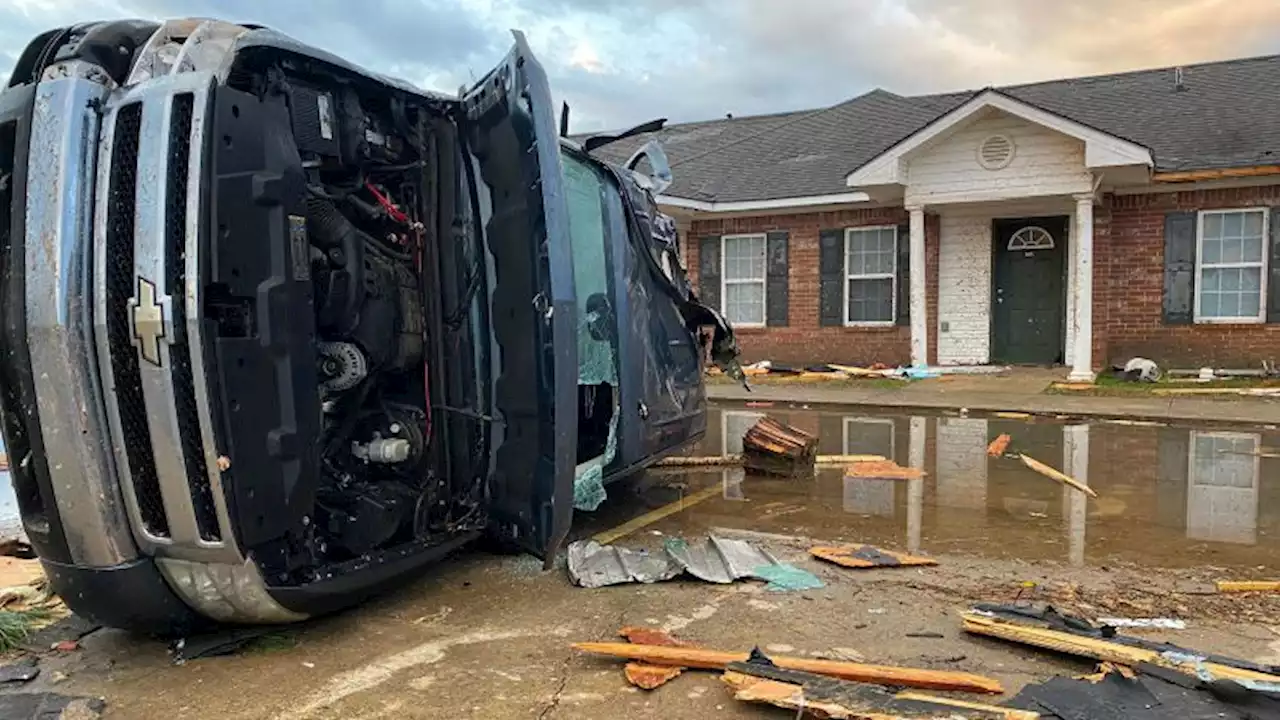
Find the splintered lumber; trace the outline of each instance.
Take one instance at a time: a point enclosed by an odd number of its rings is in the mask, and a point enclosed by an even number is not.
[[[1053,468],[1025,454],[1017,455],[1027,467],[1047,477],[1080,491],[1093,498],[1098,498],[1097,493],[1089,487]]]
[[[852,463],[846,467],[845,476],[857,478],[876,479],[911,480],[922,478],[926,473],[918,468],[901,466],[891,460],[881,460],[879,461],[865,461]]]
[[[810,548],[810,554],[817,558],[849,568],[857,569],[912,566],[931,566],[939,564],[936,559],[917,556],[887,550],[864,544],[851,544],[842,546],[818,546]]]
[[[967,673],[872,665],[848,662],[779,656],[772,656],[771,660],[779,667],[860,682],[938,690],[998,694],[1004,691],[997,680]],[[665,647],[626,643],[573,643],[572,648],[583,652],[645,662],[649,664],[719,670],[724,670],[729,663],[746,661],[750,654],[746,652],[729,652],[696,648]]]
[[[1219,593],[1254,592],[1280,592],[1280,581],[1217,581],[1216,588]]]
[[[751,663],[735,664],[722,675],[722,679],[734,692],[734,698],[740,701],[771,705],[784,709],[806,713],[813,717],[855,720],[894,720],[950,718],[963,718],[977,720],[1035,720],[1041,716],[1037,713],[910,692],[894,694],[877,687],[799,673],[794,681],[763,677],[738,671]],[[782,671],[768,674],[786,678],[787,673]]]
[[[1191,653],[1166,653],[1061,631],[1009,622],[977,613],[962,613],[963,629],[968,632],[1100,661],[1132,666],[1147,663],[1177,671],[1199,678],[1202,670],[1211,677],[1201,679],[1247,681],[1267,683],[1280,683],[1280,676],[1213,662]]]
[[[1001,457],[1007,450],[1011,441],[1011,436],[1007,434],[1001,434],[991,441],[987,448],[987,455],[991,457]]]
[[[675,467],[732,466],[742,464],[744,457],[740,454],[728,454],[717,456],[676,456],[664,458],[655,463],[654,467]],[[858,462],[873,462],[887,460],[883,455],[816,455],[814,464],[821,465],[845,465]]]
[[[797,428],[785,425],[769,417],[763,417],[743,435],[743,464],[746,469],[768,474],[787,476],[812,475],[817,450],[818,438]]]
[[[631,685],[646,690],[654,690],[682,674],[684,668],[671,666],[662,666],[639,662],[628,662],[624,668],[624,676]]]
[[[673,502],[637,517],[614,528],[597,534],[591,538],[602,545],[607,545],[661,520],[671,515],[676,514],[710,498],[720,496],[722,492],[721,486],[717,485],[712,487],[702,489]]]
[[[624,668],[624,677],[633,685],[642,689],[651,690],[658,688],[681,674],[685,668],[679,667],[655,665],[638,661],[627,663]],[[636,626],[625,626],[619,630],[619,635],[633,643],[661,646],[678,647],[691,647],[692,645],[678,639],[661,629]]]

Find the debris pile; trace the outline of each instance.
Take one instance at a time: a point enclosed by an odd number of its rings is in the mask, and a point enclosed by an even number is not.
[[[570,580],[580,587],[595,588],[628,583],[655,583],[674,579],[686,575],[712,584],[730,584],[742,579],[758,579],[768,583],[766,589],[774,591],[800,590],[824,587],[822,581],[811,573],[778,560],[772,555],[747,541],[727,539],[710,534],[702,544],[692,544],[681,538],[667,538],[660,553],[603,545],[595,540],[577,541],[569,545],[567,567]]]
[[[746,469],[766,474],[795,477],[813,474],[817,452],[818,438],[797,428],[785,425],[769,417],[760,420],[743,435],[743,464]]]

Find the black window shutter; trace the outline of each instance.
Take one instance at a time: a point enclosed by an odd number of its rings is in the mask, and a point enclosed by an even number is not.
[[[1268,323],[1280,323],[1280,207],[1271,207],[1269,238],[1270,247],[1268,256],[1269,270],[1267,309],[1266,318]]]
[[[766,300],[766,324],[771,327],[784,327],[788,325],[789,300],[788,247],[789,234],[785,231],[775,231],[767,233]]]
[[[699,275],[700,299],[707,306],[723,312],[721,300],[721,236],[706,236],[699,239]]]
[[[910,227],[907,223],[899,226],[897,232],[896,305],[896,324],[900,326],[907,326],[911,325],[910,309]]]
[[[843,229],[824,229],[819,232],[820,326],[843,326],[845,317],[845,246]]]
[[[1164,280],[1163,315],[1165,324],[1175,325],[1192,324],[1194,320],[1194,306],[1197,212],[1172,212],[1165,215],[1164,238]]]

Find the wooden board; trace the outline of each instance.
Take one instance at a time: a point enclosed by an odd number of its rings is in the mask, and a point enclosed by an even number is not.
[[[1049,478],[1080,491],[1093,498],[1098,497],[1096,492],[1087,486],[1051,467],[1025,454],[1018,454],[1021,461],[1029,468]]]
[[[987,455],[991,457],[1000,457],[1006,452],[1011,442],[1011,436],[1007,434],[1001,434],[991,441],[987,448]]]
[[[851,544],[842,546],[818,546],[810,548],[810,554],[817,558],[849,568],[859,569],[889,567],[918,566],[931,566],[939,564],[935,559],[890,551],[864,544]]]
[[[1004,691],[996,679],[967,673],[872,665],[857,663],[782,656],[775,656],[770,659],[780,667],[861,682],[938,690],[998,694]],[[646,662],[652,664],[718,670],[723,670],[729,663],[746,661],[750,654],[746,652],[730,652],[696,648],[681,648],[621,643],[573,643],[573,648],[584,652]]]
[[[1175,670],[1197,678],[1199,669],[1207,670],[1214,679],[1247,680],[1269,683],[1280,683],[1280,676],[1206,661],[1176,661],[1157,651],[1115,643],[1103,640],[1045,628],[1017,624],[971,612],[962,614],[963,629],[968,632],[1096,660],[1131,666],[1147,663]]]
[[[689,467],[712,466],[728,466],[741,465],[744,457],[740,454],[727,454],[718,456],[675,456],[664,458],[655,463],[653,467]],[[884,461],[888,458],[878,455],[858,455],[819,455],[815,457],[815,463],[819,465],[846,465],[851,463]]]
[[[1216,584],[1217,591],[1221,593],[1250,592],[1280,592],[1280,581],[1218,581]]]
[[[852,463],[845,468],[845,477],[876,479],[887,479],[904,480],[919,479],[925,476],[925,472],[918,468],[901,466],[890,460],[870,461]]]
[[[948,718],[982,720],[1035,720],[1041,716],[1037,713],[910,692],[893,695],[883,691],[853,684],[846,693],[828,693],[820,697],[815,693],[807,693],[804,685],[750,675],[728,669],[721,678],[733,691],[735,700],[769,705],[802,713],[810,717],[853,720],[904,720]]]

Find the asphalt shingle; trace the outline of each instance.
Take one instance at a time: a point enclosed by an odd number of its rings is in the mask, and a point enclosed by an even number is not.
[[[878,89],[836,105],[814,110],[674,125],[656,133],[621,141],[598,151],[610,159],[623,160],[650,138],[660,139],[671,161],[676,181],[666,194],[696,200],[724,202],[788,198],[848,192],[844,179],[848,173],[971,98],[976,91],[907,97]],[[1149,148],[1159,170],[1209,169],[1280,163],[1280,114],[1275,108],[1280,92],[1280,55],[1186,66],[1180,70],[1169,68],[1001,87],[996,89],[1022,101]]]

